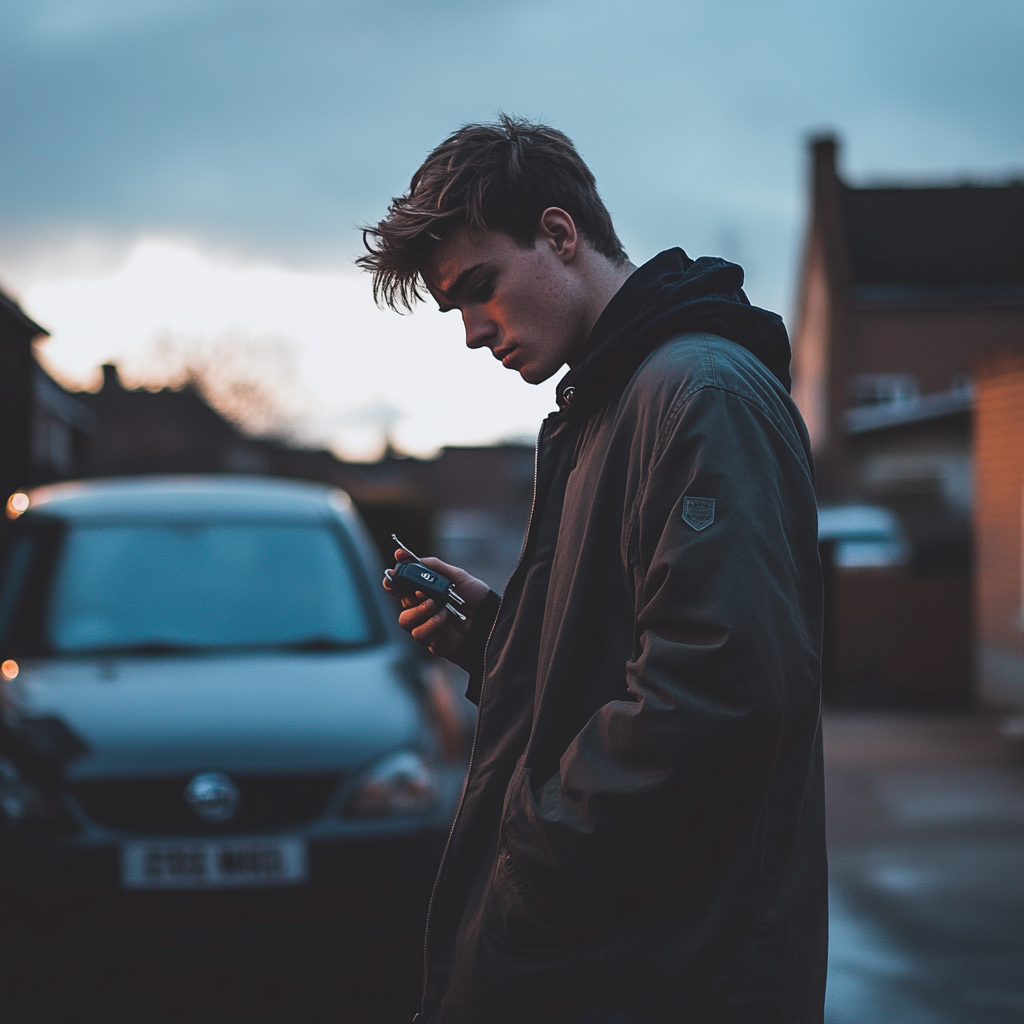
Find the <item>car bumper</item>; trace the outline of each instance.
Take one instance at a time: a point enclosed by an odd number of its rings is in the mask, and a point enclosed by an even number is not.
[[[234,923],[255,926],[288,922],[314,923],[352,934],[391,935],[421,930],[448,829],[432,826],[421,830],[381,836],[307,837],[308,879],[300,884],[248,888],[141,891],[124,889],[121,880],[121,842],[78,844],[57,841],[4,843],[0,849],[0,898],[11,916],[56,919],[85,916],[129,923]]]

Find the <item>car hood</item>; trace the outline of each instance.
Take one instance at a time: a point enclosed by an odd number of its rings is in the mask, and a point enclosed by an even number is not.
[[[420,707],[403,677],[394,649],[384,648],[360,652],[299,654],[271,653],[236,655],[39,659],[23,665],[20,677],[7,687],[6,703],[24,719],[57,718],[81,740],[85,749],[64,771],[73,780],[126,776],[183,774],[208,768],[251,774],[346,772],[389,750],[416,742],[422,734]]]

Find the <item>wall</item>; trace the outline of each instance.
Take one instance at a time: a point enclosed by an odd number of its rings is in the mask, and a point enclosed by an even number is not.
[[[917,377],[922,394],[946,391],[955,375],[970,375],[974,364],[984,355],[1017,346],[1024,350],[1024,306],[989,307],[948,305],[940,306],[915,306],[911,303],[905,308],[857,306],[852,317],[848,345],[849,373],[910,373]],[[842,387],[848,386],[846,381],[837,383]],[[846,407],[853,403],[847,398]]]
[[[0,292],[0,505],[4,504],[12,491],[31,484],[31,425],[33,360],[30,340],[40,332]]]
[[[814,237],[806,264],[804,288],[798,329],[793,338],[792,372],[793,376],[793,397],[806,423],[813,450],[816,454],[824,450],[829,440],[829,343],[832,327],[831,304],[820,241]]]
[[[974,448],[975,486],[974,518],[976,571],[975,592],[977,649],[976,666],[979,699],[991,708],[1024,711],[1024,549],[1024,357],[1016,355],[981,366],[976,379],[975,443]]]
[[[971,703],[970,579],[965,575],[954,573],[921,573],[899,568],[834,569],[826,578],[827,647],[823,686],[826,703],[842,706],[957,708]]]

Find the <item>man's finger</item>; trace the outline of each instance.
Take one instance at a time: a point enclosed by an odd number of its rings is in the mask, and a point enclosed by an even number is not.
[[[410,595],[406,592],[401,592],[395,587],[389,570],[386,570],[382,579],[382,586],[392,598],[399,601],[404,609],[414,607],[423,601],[425,596],[422,592],[416,591],[414,595]]]
[[[411,628],[432,617],[438,610],[437,604],[431,599],[426,599],[406,606],[399,614],[399,624],[404,628]]]
[[[429,619],[426,623],[411,630],[411,634],[418,643],[429,646],[435,636],[447,625],[448,613],[442,608],[439,612]]]

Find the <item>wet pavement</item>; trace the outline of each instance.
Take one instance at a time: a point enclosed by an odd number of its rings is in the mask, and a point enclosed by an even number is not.
[[[422,955],[420,936],[354,941],[327,930],[304,926],[244,927],[217,922],[189,927],[125,927],[82,921],[22,932],[19,945],[0,950],[0,1020],[5,1024],[321,1024],[409,1024],[418,1003]]]
[[[832,910],[827,1024],[1024,1024],[1024,748],[999,738],[995,719],[976,716],[933,716],[898,713],[831,713],[825,722]],[[159,1024],[188,1021],[192,1024],[319,1024],[396,1024],[409,1021],[418,998],[421,957],[419,936],[358,940],[298,921],[277,925],[256,915],[243,925],[219,919],[162,926],[103,923],[102,914],[68,914],[55,924],[30,923],[0,949],[0,1019],[6,1024]]]
[[[1024,1020],[1024,749],[999,736],[997,719],[974,716],[833,712],[827,717],[825,733],[831,887],[830,965],[826,1024],[1021,1024]]]

